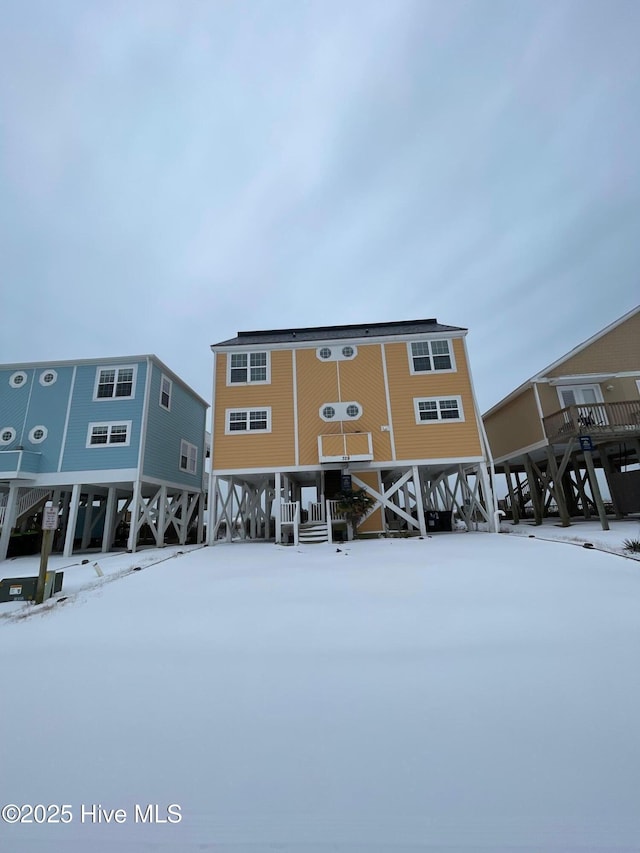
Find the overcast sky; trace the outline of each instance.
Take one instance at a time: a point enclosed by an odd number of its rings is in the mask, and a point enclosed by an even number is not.
[[[210,400],[211,344],[240,330],[426,318],[470,328],[468,342],[480,405],[484,411],[523,380],[640,302],[640,2],[621,2],[364,0],[4,0],[0,28],[0,362],[13,362],[154,353]]]

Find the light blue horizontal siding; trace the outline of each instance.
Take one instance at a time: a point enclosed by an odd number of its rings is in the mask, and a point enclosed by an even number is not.
[[[9,380],[16,370],[0,370],[0,427],[12,426],[16,431],[16,438],[9,447],[23,446],[25,450],[40,454],[39,473],[45,473],[57,470],[69,395],[72,383],[73,367],[52,364],[26,370],[28,380],[18,388],[11,387]],[[44,426],[47,432],[47,438],[37,443],[29,441],[29,432],[36,426]],[[57,378],[55,382],[49,385],[42,385],[39,380],[44,373],[55,371]]]
[[[158,365],[153,364],[152,368],[143,469],[143,475],[184,485],[194,489],[200,490],[202,484],[206,406],[177,382],[173,381],[171,400],[171,410],[167,411],[160,406],[160,386],[162,371]],[[197,471],[195,475],[180,470],[180,454],[181,440],[185,440],[198,447]]]
[[[97,370],[111,366],[108,361],[98,365],[78,365],[62,465],[62,471],[121,469],[120,468],[137,468],[146,376],[146,361],[132,361],[137,367],[134,399],[113,399],[93,400]],[[130,445],[126,447],[115,445],[86,447],[89,423],[131,421]],[[118,362],[117,367],[124,366]]]

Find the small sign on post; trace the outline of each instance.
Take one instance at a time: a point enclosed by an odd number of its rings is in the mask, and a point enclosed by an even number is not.
[[[593,449],[593,444],[591,436],[585,435],[580,435],[579,440],[581,450],[586,451],[592,452],[594,448]]]
[[[42,528],[44,531],[49,530],[55,530],[58,525],[58,510],[52,506],[46,505],[43,511],[42,524]]]
[[[42,524],[43,534],[42,541],[40,567],[36,591],[35,603],[40,604],[44,602],[48,560],[51,551],[53,534],[58,524],[58,511],[57,507],[53,507],[52,501],[48,501],[43,509]],[[49,584],[49,595],[52,587]]]

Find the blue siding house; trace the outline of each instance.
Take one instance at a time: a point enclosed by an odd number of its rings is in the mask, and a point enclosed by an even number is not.
[[[69,557],[75,548],[85,549],[98,540],[102,551],[110,550],[125,521],[129,524],[127,547],[135,551],[142,533],[160,546],[169,535],[184,545],[189,535],[203,541],[205,432],[208,404],[153,354],[96,360],[0,365],[0,560],[6,558],[11,532],[32,516],[47,499],[59,507],[60,524],[55,546]]]

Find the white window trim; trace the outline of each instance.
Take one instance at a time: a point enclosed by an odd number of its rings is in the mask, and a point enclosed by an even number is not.
[[[432,339],[426,338],[417,340],[407,341],[406,345],[409,363],[410,373],[412,375],[423,376],[427,375],[452,373],[457,372],[454,350],[452,343],[452,339],[447,337],[440,337]],[[429,345],[430,358],[432,366],[431,370],[415,370],[414,366],[412,346],[415,343],[425,343]],[[448,345],[451,368],[443,369],[434,369],[433,362],[432,344],[438,341],[446,341]]]
[[[356,345],[350,342],[345,341],[344,343],[331,345],[325,344],[316,348],[316,356],[319,361],[324,362],[331,362],[353,360],[357,357],[358,349]],[[349,347],[353,349],[352,355],[346,355],[342,352],[345,347]],[[324,350],[329,350],[330,354],[328,357],[324,358],[320,353]]]
[[[330,423],[340,421],[354,421],[360,419],[363,414],[363,405],[356,401],[337,402],[329,401],[323,403],[318,409],[319,417],[325,422]],[[330,418],[326,417],[323,411],[328,405],[335,410],[334,416]],[[358,410],[357,415],[349,415],[346,409],[350,406],[356,406]]]
[[[441,423],[449,424],[450,423],[460,423],[465,421],[464,411],[461,396],[460,395],[443,395],[435,397],[422,397],[414,398],[414,410],[416,422],[419,426]],[[460,417],[455,419],[442,418],[439,403],[445,400],[456,400]],[[420,417],[419,402],[435,402],[437,406],[438,419],[422,420]]]
[[[16,371],[11,375],[9,379],[9,383],[11,387],[16,389],[24,387],[28,384],[28,374],[24,371]],[[23,376],[23,381],[16,384],[15,380],[17,376]]]
[[[119,365],[104,365],[97,367],[94,385],[93,400],[97,402],[108,401],[118,401],[131,400],[135,398],[137,378],[137,370],[138,366],[135,364],[131,364]],[[108,397],[98,397],[98,392],[99,382],[101,371],[114,370],[116,373],[114,384],[114,392],[112,396]],[[115,396],[117,385],[119,370],[133,370],[132,385],[131,394],[127,397]]]
[[[35,425],[30,431],[28,435],[29,441],[33,444],[39,444],[46,440],[48,433],[48,429],[43,425]],[[43,436],[40,438],[35,438],[34,435],[37,430],[43,430]]]
[[[179,468],[182,472],[194,475],[197,475],[198,465],[198,450],[197,446],[183,439],[182,438],[180,446]],[[182,458],[184,455],[187,459],[187,466],[183,467],[182,462]],[[191,468],[191,463],[193,460],[193,471]],[[194,454],[190,453],[195,450]]]
[[[272,432],[271,406],[254,406],[249,408],[228,408],[225,412],[225,435],[263,435]],[[244,413],[247,417],[247,425],[249,424],[250,416],[250,412],[266,411],[267,419],[267,428],[263,430],[251,430],[247,428],[246,430],[231,430],[229,425],[230,423],[230,413]]]
[[[567,407],[562,398],[562,391],[575,391],[579,390],[590,389],[595,392],[596,404],[600,403],[600,404],[604,403],[604,399],[600,385],[592,383],[579,383],[575,384],[566,384],[556,386],[556,389],[561,409]],[[588,403],[576,403],[580,406],[588,406]]]
[[[171,405],[173,389],[173,381],[163,374],[161,376],[159,402],[160,407],[167,411],[171,412]],[[163,383],[168,381],[169,385],[169,390],[168,394],[169,398],[169,403],[165,406],[162,400],[163,394]]]
[[[57,381],[58,375],[56,370],[52,369],[46,369],[41,372],[39,378],[39,383],[44,387],[48,387],[52,385]],[[50,374],[54,377],[50,382],[45,382],[45,376],[49,375]]]
[[[130,446],[131,440],[131,431],[132,421],[123,421],[99,422],[92,422],[88,424],[88,428],[86,442],[86,447],[91,449],[106,448],[118,448]],[[127,430],[127,438],[126,442],[120,442],[110,443],[109,441],[112,431],[115,426],[126,426]],[[95,427],[107,427],[107,443],[95,444],[91,443],[92,432]]]
[[[0,431],[0,445],[8,445],[14,442],[17,434],[15,428],[8,426],[4,426]],[[2,437],[5,432],[11,432],[11,439],[6,440]]]
[[[227,353],[227,377],[226,375],[227,386],[234,387],[243,387],[249,385],[262,385],[271,384],[271,351],[263,349],[253,349],[251,350],[240,350]],[[243,382],[231,382],[231,367],[232,355],[247,355],[247,380]],[[257,353],[266,355],[266,380],[252,380],[249,378],[251,369],[250,360],[250,356]]]

